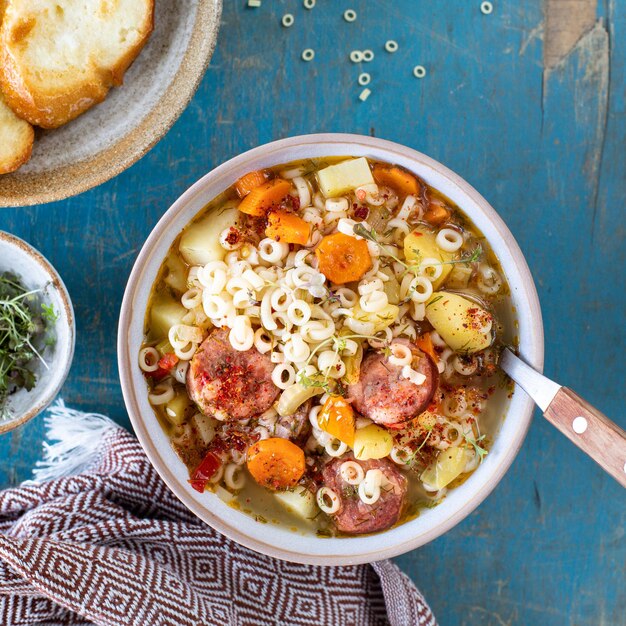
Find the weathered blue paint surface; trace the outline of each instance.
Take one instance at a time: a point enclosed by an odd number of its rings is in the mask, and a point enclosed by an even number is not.
[[[74,300],[78,326],[77,353],[63,396],[71,406],[108,413],[128,427],[118,381],[115,348],[117,317],[126,280],[138,249],[162,213],[187,186],[220,162],[260,143],[295,134],[323,131],[370,133],[409,145],[440,160],[471,182],[499,211],[519,241],[535,277],[543,307],[546,335],[546,373],[578,390],[625,427],[623,370],[625,297],[624,206],[626,187],[626,112],[625,108],[626,6],[610,0],[597,9],[600,21],[555,68],[543,73],[543,7],[540,0],[495,0],[493,15],[481,15],[478,0],[367,2],[363,0],[319,0],[314,11],[305,11],[298,0],[264,0],[262,9],[245,9],[243,0],[227,0],[217,52],[193,102],[164,140],[139,163],[109,183],[73,199],[46,206],[0,211],[0,226],[37,246],[61,272]],[[538,416],[518,459],[491,497],[459,526],[431,544],[397,559],[428,597],[442,624],[626,625],[626,492]],[[0,486],[12,485],[27,477],[40,449],[43,432],[41,417],[15,433],[0,438]],[[347,61],[349,51],[371,47],[376,59],[361,69]],[[356,78],[363,69],[372,74],[371,98],[360,104]],[[290,30],[279,27],[280,16],[289,10],[297,20]],[[317,50],[314,63],[302,63],[299,53],[308,46]],[[358,10],[358,21],[348,25],[341,17],[346,7]],[[410,75],[415,64],[423,64],[429,72],[421,82]],[[383,51],[384,42],[393,37],[401,47],[394,56]]]

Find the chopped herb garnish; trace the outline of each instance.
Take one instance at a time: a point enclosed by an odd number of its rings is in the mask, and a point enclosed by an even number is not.
[[[482,435],[476,439],[472,437],[467,433],[463,433],[466,442],[472,445],[476,453],[479,457],[480,462],[482,462],[484,458],[489,452],[479,444],[485,440],[486,435]]]

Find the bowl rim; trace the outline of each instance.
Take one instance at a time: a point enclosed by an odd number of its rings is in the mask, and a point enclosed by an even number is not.
[[[92,156],[48,172],[17,175],[8,174],[4,176],[14,178],[6,189],[0,187],[0,207],[32,206],[65,199],[82,193],[100,185],[120,174],[145,156],[168,132],[189,104],[205,74],[216,46],[224,0],[198,0],[197,11],[192,34],[179,67],[166,90],[139,124],[114,143]]]
[[[261,157],[271,161],[270,156],[282,155],[278,163],[286,163],[294,159],[289,156],[297,147],[328,146],[327,155],[352,155],[356,146],[385,152],[387,162],[400,162],[400,158],[431,169],[458,189],[459,193],[467,197],[493,226],[514,262],[507,266],[517,271],[528,320],[527,345],[521,346],[524,358],[541,372],[544,358],[543,327],[538,296],[530,271],[519,246],[501,218],[490,205],[469,183],[440,163],[415,150],[387,140],[354,134],[328,133],[297,136],[268,143],[244,152],[211,170],[185,191],[164,214],[151,232],[139,253],[130,275],[122,303],[118,328],[118,365],[124,401],[137,436],[152,464],[178,499],[198,517],[229,538],[258,552],[289,561],[322,565],[344,565],[368,562],[399,555],[433,540],[451,528],[472,512],[498,484],[512,463],[524,440],[532,418],[535,403],[518,387],[512,396],[517,402],[519,411],[515,418],[518,422],[515,440],[508,442],[498,464],[464,502],[439,524],[416,537],[409,537],[387,545],[383,539],[395,530],[413,524],[417,519],[373,536],[367,551],[351,553],[314,551],[301,552],[288,549],[271,541],[272,532],[259,533],[254,537],[215,515],[186,489],[182,489],[180,481],[164,462],[143,420],[132,379],[131,365],[136,361],[130,352],[130,329],[135,316],[133,303],[142,286],[143,270],[151,258],[153,248],[166,237],[168,247],[181,230],[169,234],[170,224],[203,194],[205,187],[217,184],[232,170]],[[316,540],[329,544],[334,541],[354,542],[355,538]],[[477,472],[453,492],[463,491]],[[511,419],[509,406],[504,421]],[[270,540],[259,538],[260,534],[268,535]],[[146,312],[140,311],[142,323]],[[318,538],[308,537],[311,543]],[[345,150],[338,153],[339,146]],[[503,267],[508,276],[509,269]]]
[[[62,370],[56,376],[56,383],[49,389],[47,393],[39,398],[28,411],[13,419],[5,421],[0,421],[0,434],[10,431],[28,422],[47,408],[55,398],[61,389],[69,373],[74,356],[76,331],[75,326],[75,314],[68,290],[56,269],[52,265],[38,250],[22,239],[5,231],[0,231],[0,241],[15,248],[35,261],[50,278],[52,286],[59,296],[62,304],[69,334],[70,344]],[[36,384],[33,391],[37,389]]]

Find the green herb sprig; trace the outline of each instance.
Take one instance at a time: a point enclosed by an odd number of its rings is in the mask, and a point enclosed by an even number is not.
[[[388,256],[405,268],[405,273],[412,273],[418,276],[421,264],[421,256],[418,252],[413,263],[409,264],[397,257],[381,244],[379,235],[372,227],[369,231],[362,223],[358,223],[353,226],[354,234],[361,237],[366,240],[377,244],[384,252]],[[470,264],[479,260],[483,252],[482,246],[479,244],[474,251],[470,254],[459,259],[446,261],[441,261],[438,265]]]

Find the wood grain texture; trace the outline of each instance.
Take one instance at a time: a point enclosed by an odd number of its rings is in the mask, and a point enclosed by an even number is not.
[[[124,286],[137,251],[162,213],[195,179],[231,156],[266,141],[300,133],[342,131],[372,134],[414,147],[445,163],[475,186],[502,215],[523,249],[538,286],[546,332],[546,375],[576,389],[624,426],[625,278],[626,254],[624,222],[626,119],[626,5],[615,2],[599,3],[594,45],[575,46],[544,81],[543,53],[544,7],[540,0],[499,0],[490,16],[481,14],[479,0],[369,2],[365,0],[319,0],[314,10],[306,11],[298,0],[265,0],[261,9],[246,9],[244,0],[226,2],[217,52],[194,100],[167,136],[138,164],[99,188],[64,202],[32,208],[0,210],[0,227],[26,239],[44,252],[65,278],[77,313],[77,353],[63,396],[74,407],[105,412],[128,427],[118,382],[115,349],[116,325]],[[396,560],[425,593],[442,625],[620,626],[626,624],[626,511],[624,490],[543,419],[535,420],[518,458],[493,494],[470,517],[440,539]],[[41,417],[14,434],[0,437],[0,484],[7,485],[28,477],[41,445],[43,426]],[[361,70],[372,74],[370,99],[360,104],[356,80]],[[346,57],[354,49],[372,48],[376,59],[359,67]],[[288,31],[280,26],[280,16],[293,12],[297,22]],[[306,46],[316,49],[315,62],[303,63],[299,56]],[[418,81],[410,74],[417,63],[427,67],[427,77]],[[382,47],[391,37],[400,43],[398,52],[390,56]],[[357,10],[358,20],[348,25],[341,17],[347,7]]]
[[[616,479],[622,486],[626,488],[626,433],[618,426],[598,410],[568,388],[561,388],[557,393],[545,412],[544,416],[576,445],[598,463],[602,468]]]
[[[574,47],[585,34],[592,29],[596,19],[596,8],[597,0],[546,0],[545,7],[544,64],[546,69],[552,69],[567,57]]]

